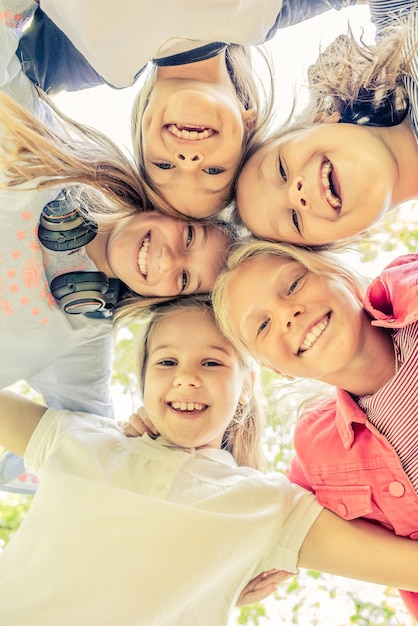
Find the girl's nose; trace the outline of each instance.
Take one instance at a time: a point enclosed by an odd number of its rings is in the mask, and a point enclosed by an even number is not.
[[[176,152],[175,157],[176,163],[179,168],[191,170],[198,168],[204,156],[198,152],[194,150],[188,151],[184,150],[181,152]]]
[[[192,369],[183,369],[177,372],[174,378],[173,382],[173,386],[178,388],[181,387],[200,387],[200,379]]]
[[[161,249],[160,255],[158,259],[158,266],[161,273],[165,273],[169,272],[174,269],[176,259],[173,250],[171,250],[169,246],[163,245]]]
[[[309,200],[307,186],[302,176],[298,176],[292,183],[289,191],[290,201],[291,205],[295,208],[302,209],[310,209],[310,204]]]
[[[283,310],[282,319],[281,317],[282,325],[283,330],[290,330],[294,326],[295,320],[304,312],[304,307],[299,305],[294,305],[287,307]]]

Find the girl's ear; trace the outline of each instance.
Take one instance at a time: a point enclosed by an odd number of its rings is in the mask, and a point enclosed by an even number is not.
[[[243,383],[241,394],[239,400],[239,404],[244,405],[244,406],[249,404],[254,392],[254,388],[255,378],[256,374],[252,369],[247,375]]]
[[[330,113],[325,111],[320,113],[319,113],[315,116],[314,121],[315,124],[323,124],[338,123],[341,119],[341,114],[337,112]]]
[[[255,127],[257,122],[258,116],[257,111],[254,109],[250,109],[242,112],[242,116],[243,122],[245,127],[248,132],[252,131]]]

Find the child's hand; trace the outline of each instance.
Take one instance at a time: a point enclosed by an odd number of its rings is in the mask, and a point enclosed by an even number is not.
[[[251,580],[242,591],[237,601],[236,606],[239,607],[256,602],[260,602],[276,590],[276,586],[294,574],[285,571],[273,570],[263,572]]]
[[[130,416],[129,421],[121,424],[121,429],[125,436],[130,437],[137,437],[142,435],[145,433],[152,437],[158,436],[158,432],[148,417],[148,416],[143,406],[138,411],[134,413]]]

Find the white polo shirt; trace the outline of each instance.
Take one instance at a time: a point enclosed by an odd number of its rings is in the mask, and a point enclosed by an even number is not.
[[[283,476],[275,473],[266,476],[255,470],[238,467],[228,451],[179,449],[160,438],[155,442],[146,436],[135,439],[125,438],[110,419],[49,409],[45,414],[32,437],[25,455],[26,465],[41,478],[40,485],[28,515],[0,558],[0,623],[12,626],[73,626],[78,623],[93,626],[202,626],[227,624],[229,614],[245,584],[259,572],[272,568],[296,571],[299,548],[321,509],[313,495],[292,484]]]
[[[117,87],[129,86],[134,82],[135,77],[147,62],[161,53],[160,46],[165,42],[163,57],[172,54],[171,48],[177,53],[215,41],[251,45],[264,43],[282,7],[282,0],[157,0],[120,0],[116,4],[95,0],[41,0],[40,5],[42,9],[67,36],[99,74],[109,83]],[[193,39],[192,43],[184,40]]]

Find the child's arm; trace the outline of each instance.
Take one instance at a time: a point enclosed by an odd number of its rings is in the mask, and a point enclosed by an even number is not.
[[[37,425],[41,419],[47,408],[43,406],[9,391],[0,391],[0,444],[9,450],[20,456],[23,456],[29,441]]]
[[[346,521],[325,508],[319,515],[306,537],[299,554],[298,566],[352,578],[414,591],[418,591],[418,542],[398,536],[382,527],[362,520]]]

